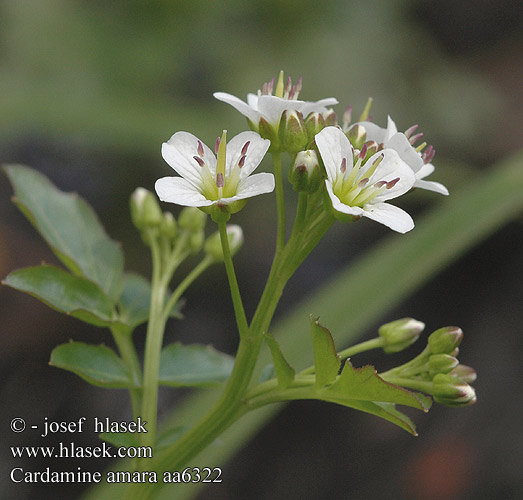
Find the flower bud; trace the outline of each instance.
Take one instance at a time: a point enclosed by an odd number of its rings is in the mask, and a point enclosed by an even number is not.
[[[437,330],[430,335],[428,339],[428,343],[431,354],[451,354],[459,345],[463,338],[463,331],[458,327],[444,327]]]
[[[365,142],[366,138],[366,131],[363,126],[359,124],[355,124],[354,126],[349,129],[346,135],[349,140],[354,148],[361,150],[362,147]]]
[[[426,324],[411,318],[404,318],[390,322],[381,326],[378,331],[379,335],[385,342],[383,349],[385,353],[389,354],[401,351],[409,346],[418,339]]]
[[[296,153],[304,148],[308,141],[308,134],[302,114],[298,111],[292,110],[285,110],[282,115],[279,128],[279,136],[281,149],[290,153]]]
[[[293,165],[289,172],[289,180],[293,186],[293,189],[298,192],[304,192],[313,193],[319,188],[323,180],[316,151],[312,150],[298,152]]]
[[[209,256],[216,262],[221,262],[224,260],[223,251],[221,243],[221,239],[219,231],[211,235],[205,242],[204,249],[205,253]],[[226,226],[228,240],[231,256],[235,255],[243,244],[244,239],[241,227],[235,224]]]
[[[205,226],[207,218],[206,214],[194,207],[185,207],[180,213],[178,220],[178,224],[181,229],[193,232],[196,232],[203,229]]]
[[[177,233],[177,228],[176,221],[173,216],[171,212],[164,212],[159,228],[161,236],[166,238],[170,240],[175,240]]]
[[[443,374],[439,373],[433,379],[433,396],[435,401],[446,406],[463,406],[472,404],[476,402],[476,397],[474,389],[466,383],[461,380],[456,378],[449,374]]]
[[[434,354],[429,357],[428,366],[429,364],[429,373],[432,378],[439,373],[446,374],[450,372],[458,366],[459,362],[456,358],[447,354]]]
[[[162,213],[159,204],[155,195],[144,188],[140,187],[132,193],[130,200],[130,210],[133,223],[137,229],[141,230],[147,227],[156,227],[161,223],[162,217]]]
[[[322,114],[318,112],[312,112],[305,118],[305,126],[307,131],[308,139],[309,143],[314,139],[315,135],[321,131],[325,126],[325,122],[324,118]]]
[[[326,113],[323,113],[324,123],[325,123],[325,127],[330,126],[336,126],[338,123],[338,119],[336,114],[333,109],[328,109]]]
[[[458,378],[462,381],[469,384],[474,382],[477,378],[477,374],[475,370],[471,367],[465,365],[459,364],[455,369],[450,372],[451,375]]]
[[[261,117],[258,124],[258,132],[262,138],[270,140],[271,144],[269,151],[279,151],[280,147],[277,126],[276,127],[269,123],[265,118]]]
[[[202,248],[204,243],[205,235],[203,229],[201,229],[191,233],[188,240],[188,247],[191,253],[198,253]]]

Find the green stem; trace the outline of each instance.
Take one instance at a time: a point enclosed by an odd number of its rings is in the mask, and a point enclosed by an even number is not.
[[[221,220],[218,224],[225,266],[230,288],[236,320],[239,332],[240,338],[246,337],[249,333],[249,328],[239,288],[237,281],[229,245],[226,222]]]
[[[275,189],[277,209],[277,232],[276,251],[275,256],[278,256],[285,246],[286,232],[285,204],[284,195],[284,188],[282,174],[281,152],[273,152],[272,154],[274,175],[275,179]]]
[[[383,374],[380,374],[380,377],[384,380],[388,382],[399,386],[408,388],[431,394],[433,387],[433,383],[429,381],[417,380],[407,378],[399,377],[387,376]]]
[[[141,393],[142,377],[141,368],[132,339],[132,329],[123,325],[112,325],[111,330],[112,334],[121,356],[124,362],[128,368],[131,375],[132,381],[136,387],[129,390],[133,414],[133,418],[136,420],[139,414],[141,408],[142,392]]]

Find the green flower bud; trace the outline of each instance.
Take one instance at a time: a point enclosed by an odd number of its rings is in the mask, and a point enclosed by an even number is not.
[[[198,253],[202,249],[205,239],[205,235],[203,229],[200,229],[190,234],[188,241],[188,246],[191,253]]]
[[[430,335],[428,339],[428,343],[431,354],[451,354],[459,345],[463,338],[463,331],[458,327],[444,327],[437,330]]]
[[[164,212],[159,228],[161,236],[171,240],[175,239],[177,235],[177,226],[176,221],[173,216],[171,212]]]
[[[197,208],[193,207],[185,207],[180,213],[178,220],[178,224],[181,229],[195,232],[203,229],[205,226],[207,218],[206,214],[201,211]]]
[[[140,187],[132,193],[130,200],[130,210],[133,223],[137,229],[142,230],[148,227],[156,227],[161,223],[162,217],[162,213],[159,204],[155,195],[144,188]]]
[[[211,235],[205,242],[204,249],[205,253],[211,257],[216,262],[221,262],[224,260],[223,251],[221,243],[221,239],[219,231]],[[231,256],[235,255],[242,245],[244,240],[243,232],[240,226],[232,224],[234,225],[227,225],[227,235]]]
[[[336,114],[333,109],[328,109],[326,113],[323,114],[324,121],[325,125],[325,127],[330,126],[336,126],[338,123],[338,119]]]
[[[447,354],[434,354],[429,357],[428,366],[429,364],[429,373],[432,378],[439,373],[445,374],[449,373],[458,366],[459,362],[456,358]]]
[[[362,125],[356,124],[347,131],[346,135],[349,140],[354,148],[361,150],[362,147],[365,142],[366,138],[366,130]]]
[[[312,150],[298,152],[293,165],[289,172],[288,177],[295,191],[312,193],[318,190],[323,181],[323,176],[320,169],[316,151]]]
[[[471,386],[459,379],[449,374],[443,374],[439,373],[433,379],[433,397],[436,402],[449,406],[463,406],[472,404],[476,402],[476,395],[474,390]]]
[[[318,112],[312,112],[305,118],[305,125],[307,132],[309,142],[313,141],[315,135],[319,133],[325,126],[325,122],[324,118],[322,114]]]
[[[290,153],[296,153],[304,148],[309,141],[306,127],[301,113],[294,110],[285,110],[282,115],[279,128],[279,136],[281,149]]]
[[[459,364],[455,369],[450,372],[451,375],[458,378],[462,381],[469,384],[474,382],[477,378],[477,374],[475,370],[471,367],[465,365]]]
[[[385,342],[383,348],[384,352],[388,354],[402,351],[416,341],[423,330],[426,324],[411,318],[404,318],[390,322],[381,326],[378,331],[379,335]]]

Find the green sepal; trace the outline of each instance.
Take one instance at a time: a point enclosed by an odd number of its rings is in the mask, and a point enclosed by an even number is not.
[[[123,255],[120,245],[108,237],[98,218],[90,205],[75,193],[65,193],[56,188],[44,175],[28,167],[20,165],[7,165],[4,169],[15,191],[13,201],[46,241],[55,254],[68,269],[76,275],[82,275],[100,286],[101,290],[113,301],[117,301],[122,289]]]
[[[216,350],[211,346],[197,345],[183,345],[178,342],[169,345],[162,350],[160,361],[159,384],[174,387],[192,387],[211,386],[221,383],[229,377],[234,363],[234,358]]]
[[[136,388],[128,369],[124,362],[116,354],[113,350],[103,344],[99,345],[93,345],[73,341],[58,346],[52,351],[49,365],[61,368],[74,373],[93,385],[106,388]]]
[[[333,338],[329,330],[321,325],[318,318],[314,318],[310,316],[311,331],[314,354],[314,362],[316,378],[315,387],[322,387],[331,383],[336,379],[341,365],[340,359],[336,352]]]
[[[2,283],[13,288],[31,295],[38,299],[53,309],[97,326],[109,326],[114,320],[113,305],[110,300],[95,283],[82,277],[73,275],[62,269],[51,265],[43,265],[16,270],[10,273]]]
[[[276,340],[269,334],[265,334],[265,339],[270,350],[272,356],[274,369],[278,383],[278,386],[283,389],[289,386],[293,381],[295,377],[295,371],[289,364],[284,357]]]

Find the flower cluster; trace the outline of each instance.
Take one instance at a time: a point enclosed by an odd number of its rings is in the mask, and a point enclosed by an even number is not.
[[[225,131],[216,143],[215,154],[200,140],[188,132],[177,132],[162,147],[162,154],[167,163],[182,177],[164,177],[156,182],[156,192],[161,200],[187,206],[197,207],[213,216],[214,220],[226,219],[245,205],[247,198],[273,191],[275,184],[274,176],[270,173],[251,174],[258,167],[267,151],[277,154],[285,150],[295,158],[294,166],[289,173],[289,178],[295,189],[311,194],[320,189],[324,191],[325,208],[339,220],[350,221],[365,217],[379,222],[400,233],[410,231],[414,226],[412,218],[403,210],[387,202],[404,194],[416,187],[444,194],[449,194],[444,185],[424,179],[435,170],[431,162],[435,153],[434,148],[423,143],[416,147],[423,134],[415,133],[417,126],[411,127],[403,133],[398,131],[394,122],[389,116],[387,127],[382,128],[368,120],[369,101],[359,121],[350,126],[350,108],[343,114],[343,125],[338,127],[336,113],[327,107],[337,104],[336,98],[327,98],[316,101],[298,100],[302,85],[301,77],[294,86],[290,78],[285,82],[282,71],[275,86],[274,80],[264,84],[257,94],[248,94],[247,103],[227,93],[219,92],[213,94],[216,98],[231,105],[246,117],[252,131],[240,133],[227,144]]]

